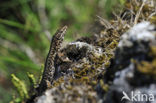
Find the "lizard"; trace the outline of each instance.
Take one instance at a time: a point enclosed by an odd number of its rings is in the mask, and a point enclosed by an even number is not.
[[[55,65],[54,61],[56,56],[60,49],[63,42],[64,38],[67,28],[67,26],[66,26],[62,27],[63,28],[57,30],[57,31],[52,38],[50,46],[49,52],[46,59],[43,73],[41,81],[39,85],[39,94],[40,94],[44,91],[50,86],[52,85],[54,73],[55,73],[55,68],[54,63]]]

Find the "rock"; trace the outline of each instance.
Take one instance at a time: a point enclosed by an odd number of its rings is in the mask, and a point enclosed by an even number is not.
[[[108,47],[103,49],[103,48],[94,44],[89,44],[86,42],[78,41],[70,43],[65,47],[61,49],[61,50],[57,55],[55,59],[55,67],[56,69],[54,77],[55,80],[52,87],[47,90],[44,94],[39,97],[35,99],[36,103],[47,103],[56,102],[61,103],[65,102],[76,103],[74,102],[80,103],[84,102],[85,103],[93,102],[102,103],[121,103],[121,99],[125,103],[154,103],[153,101],[149,101],[156,98],[156,90],[155,92],[156,86],[156,72],[152,72],[152,70],[156,71],[155,60],[156,62],[156,53],[155,49],[156,45],[155,41],[156,37],[156,27],[148,22],[143,22],[138,24],[131,28],[128,32],[124,33],[121,37],[118,45],[116,49],[110,49],[110,46],[106,46]],[[106,64],[111,60],[111,65],[107,67]],[[137,95],[136,97],[132,98],[136,93]],[[113,53],[116,53],[113,59]],[[149,95],[152,94],[153,98]],[[145,95],[143,98],[140,96]],[[111,54],[111,56],[108,60],[108,58]],[[127,98],[123,98],[125,95]]]
[[[55,61],[56,61],[56,70],[54,76],[54,78],[55,80],[61,77],[62,76],[66,77],[64,76],[71,75],[71,77],[74,73],[74,70],[72,69],[73,67],[78,68],[83,68],[83,64],[87,64],[95,62],[92,60],[95,58],[99,58],[103,55],[104,55],[103,49],[99,47],[94,46],[90,44],[84,43],[86,42],[82,42],[76,41],[78,42],[74,42],[70,43],[58,53],[58,54]],[[74,75],[73,78],[75,78]]]
[[[133,101],[133,98],[131,98],[131,93],[137,94],[138,93],[140,97],[140,95],[145,94],[147,95],[152,94],[156,100],[156,90],[154,90],[156,86],[156,79],[154,75],[148,73],[148,68],[150,71],[149,67],[146,68],[147,72],[145,72],[139,69],[139,66],[143,64],[142,63],[143,61],[149,63],[155,61],[156,57],[149,55],[153,46],[156,46],[156,27],[148,22],[143,22],[136,25],[131,29],[129,31],[122,35],[117,49],[115,53],[115,59],[113,60],[113,64],[107,69],[105,77],[106,77],[104,81],[109,82],[111,81],[112,85],[111,83],[110,89],[106,95],[105,100],[104,98],[104,103],[121,103],[121,99],[124,95],[123,92],[127,93],[131,100],[125,101],[123,102],[126,103],[132,103],[130,102],[137,103],[154,103],[155,99],[154,101],[149,101],[149,97],[147,101],[146,102],[146,97],[142,98],[143,99],[142,101],[138,99],[139,97]],[[156,65],[152,70],[156,69]]]
[[[104,62],[102,63],[100,67],[95,69],[93,65],[95,63],[94,58],[97,57],[97,60],[106,53],[101,47],[96,46],[83,42],[78,42],[80,41],[70,43],[64,48],[61,50],[56,59],[56,65],[57,71],[55,77],[56,82],[54,82],[53,87],[45,92],[46,93],[37,98],[37,103],[63,102],[75,102],[79,103],[83,102],[88,103],[89,101],[101,103],[101,102],[106,103],[121,103],[121,100],[125,93],[129,98],[130,100],[123,99],[123,103],[131,103],[133,99],[133,103],[155,103],[149,100],[149,95],[147,94],[152,94],[156,99],[156,90],[155,92],[156,87],[155,82],[156,84],[156,79],[153,75],[139,69],[140,64],[141,65],[142,61],[151,62],[155,60],[155,57],[150,55],[155,55],[155,52],[152,52],[151,47],[155,46],[156,32],[155,26],[147,22],[143,22],[136,25],[127,32],[122,35],[117,48],[115,52],[115,57],[112,59],[110,67],[106,68],[103,66]],[[140,102],[137,101],[139,97],[131,98],[132,94],[137,94],[140,96],[143,94],[148,96],[141,99],[145,100]],[[89,78],[90,73],[97,73],[97,78]],[[79,72],[84,70],[87,66],[86,72],[80,75]],[[100,71],[101,74],[105,69],[106,73],[99,75],[97,71]],[[92,67],[96,70],[93,72],[89,71]],[[66,67],[65,64],[69,64]],[[78,68],[75,71],[74,68]],[[99,78],[103,78],[103,82],[101,79]],[[79,76],[76,75],[78,72]],[[64,70],[61,69],[64,68]]]

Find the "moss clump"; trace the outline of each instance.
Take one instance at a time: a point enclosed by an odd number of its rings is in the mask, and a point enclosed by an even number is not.
[[[28,91],[24,82],[22,81],[13,74],[11,75],[12,79],[12,82],[15,87],[17,90],[20,96],[21,100],[24,100],[29,98]]]

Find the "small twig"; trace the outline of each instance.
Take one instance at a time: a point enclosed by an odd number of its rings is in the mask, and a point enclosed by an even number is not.
[[[97,15],[98,20],[99,18],[100,23],[104,25],[105,27],[109,29],[109,28],[113,28],[113,27],[108,21]]]
[[[154,13],[153,11],[152,15],[151,13],[147,19],[148,21],[152,16],[156,15],[156,9]]]
[[[146,0],[143,0],[143,2],[139,10],[136,15],[134,22],[134,24],[135,26],[138,22],[139,17],[142,10],[145,4]]]

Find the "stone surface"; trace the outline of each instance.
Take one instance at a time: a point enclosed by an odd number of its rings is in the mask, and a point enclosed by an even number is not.
[[[156,46],[155,44],[156,38],[156,27],[148,22],[143,22],[141,23],[136,25],[126,33],[122,35],[120,42],[116,51],[115,58],[113,61],[113,63],[107,71],[106,73],[107,77],[108,80],[105,77],[105,81],[111,81],[112,81],[110,88],[110,89],[106,95],[106,100],[105,98],[104,103],[119,103],[121,102],[121,98],[123,95],[123,91],[129,95],[130,97],[133,91],[136,95],[137,93],[144,94],[153,94],[155,98],[156,99],[156,90],[154,90],[156,86],[156,79],[154,75],[148,73],[141,70],[140,70],[138,65],[142,65],[143,60],[145,62],[150,62],[155,61],[156,57],[152,57],[148,54],[151,52],[151,47]],[[144,101],[139,102],[134,100],[133,103],[154,103],[156,100],[155,101],[153,102],[149,101],[145,101],[145,97],[144,96]],[[132,101],[124,101],[124,103],[131,103]],[[148,66],[146,68],[148,72],[148,70],[152,64]],[[154,66],[153,70],[156,69]],[[109,76],[107,75],[111,75],[112,76]]]
[[[96,103],[121,103],[121,99],[124,95],[123,92],[127,94],[131,100],[131,93],[137,94],[153,94],[156,99],[156,72],[152,73],[148,71],[152,70],[147,65],[142,65],[142,62],[149,63],[153,63],[153,70],[156,70],[155,66],[156,52],[151,49],[156,47],[156,27],[148,22],[143,22],[136,25],[122,35],[117,48],[114,53],[115,54],[111,61],[111,65],[106,69],[105,63],[106,59],[100,58],[102,57],[109,56],[107,52],[103,49],[101,47],[90,44],[80,41],[69,43],[66,47],[62,49],[56,60],[58,64],[56,65],[57,71],[55,77],[56,82],[54,82],[54,86],[48,90],[41,96],[36,99],[36,103],[49,103],[54,102],[58,103],[62,102],[79,103],[91,103],[89,102]],[[136,101],[131,101],[123,99],[122,103],[156,103],[151,101],[145,101],[146,98],[142,98],[145,100],[140,102]],[[140,69],[145,67],[146,70]],[[113,55],[113,51],[109,54]],[[83,73],[78,73],[83,70]],[[102,61],[100,64],[98,60]]]

